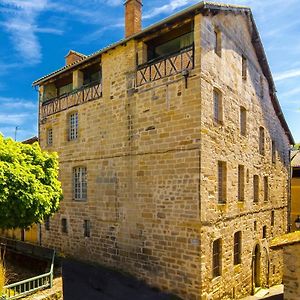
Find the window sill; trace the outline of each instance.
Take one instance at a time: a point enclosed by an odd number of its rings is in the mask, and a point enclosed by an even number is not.
[[[87,202],[87,199],[77,199],[73,198],[72,200],[76,202]]]
[[[221,275],[218,276],[213,278],[212,279],[212,284],[216,284],[220,282],[221,280]]]

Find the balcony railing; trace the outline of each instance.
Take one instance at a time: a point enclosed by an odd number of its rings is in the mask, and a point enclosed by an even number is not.
[[[138,67],[136,75],[136,86],[140,86],[144,84],[158,80],[162,78],[166,77],[180,73],[185,70],[189,70],[194,68],[194,46],[190,46],[181,50],[181,51],[162,58],[153,62],[149,62],[139,66]]]
[[[42,103],[41,110],[40,114],[42,119],[46,117],[59,112],[86,102],[94,100],[102,96],[102,86],[101,82],[97,82],[92,84],[84,86],[67,94],[54,98],[47,100]]]

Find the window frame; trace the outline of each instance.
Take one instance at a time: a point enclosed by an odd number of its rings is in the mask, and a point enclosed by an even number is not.
[[[68,225],[67,218],[61,218],[61,232],[65,234],[69,233],[68,232]]]
[[[83,226],[84,230],[84,237],[90,237],[91,235],[91,224],[90,220],[86,219],[85,218]]]
[[[222,34],[219,28],[215,28],[214,30],[215,42],[214,52],[220,57],[222,57]]]
[[[247,58],[243,53],[242,58],[242,78],[245,82],[247,79],[247,71],[248,63]]]
[[[264,156],[265,154],[265,131],[264,127],[260,126],[259,129],[259,154]]]
[[[254,176],[253,174],[253,201],[254,203],[258,203],[259,201],[259,175],[255,174]]]
[[[77,166],[72,168],[72,172],[73,190],[73,200],[78,201],[86,201],[87,199],[87,167],[85,166]],[[77,179],[78,181],[78,182],[76,181]],[[77,189],[78,187],[78,191]]]
[[[234,238],[233,257],[233,261],[234,265],[238,265],[241,264],[242,246],[242,232],[240,231],[238,231],[234,233]]]
[[[245,200],[245,166],[243,165],[238,165],[238,201],[240,202],[244,202]]]
[[[222,272],[222,239],[220,238],[215,240],[214,239],[212,246],[212,277],[215,278],[221,276]]]
[[[240,107],[240,133],[242,136],[246,136],[247,134],[247,111],[245,107],[241,106]]]
[[[227,201],[227,166],[226,162],[222,161],[218,161],[218,165],[217,172],[218,172],[217,177],[217,191],[218,197],[217,195],[218,200],[218,204],[225,204]]]
[[[213,118],[215,123],[219,124],[223,124],[223,98],[222,94],[220,90],[216,88],[214,88],[213,91]]]
[[[269,180],[268,176],[264,176],[264,202],[268,202],[269,200]]]
[[[78,139],[78,129],[79,123],[78,112],[76,111],[72,112],[68,115],[68,140],[70,141],[74,141]]]
[[[46,138],[47,146],[52,146],[53,144],[53,129],[54,128],[50,127],[48,129],[47,127],[46,134]]]

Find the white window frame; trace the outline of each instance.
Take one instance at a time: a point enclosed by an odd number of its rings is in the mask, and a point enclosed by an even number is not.
[[[68,122],[69,120],[69,127],[68,138],[71,142],[71,140],[76,140],[78,137],[78,112],[74,112],[70,114],[69,117]]]
[[[84,201],[87,200],[87,168],[85,167],[74,167],[73,170],[73,196],[74,200],[80,201]]]

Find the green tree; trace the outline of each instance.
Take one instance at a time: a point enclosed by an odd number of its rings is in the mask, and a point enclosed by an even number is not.
[[[38,143],[31,145],[24,144],[16,142],[9,138],[5,139],[0,134],[0,228],[8,229],[17,228],[27,228],[36,223],[42,222],[46,217],[50,216],[57,211],[59,207],[59,203],[62,198],[62,192],[61,185],[58,179],[58,165],[57,154],[44,152],[40,148]]]
[[[300,150],[300,143],[298,143],[294,145],[293,149],[296,150]]]

